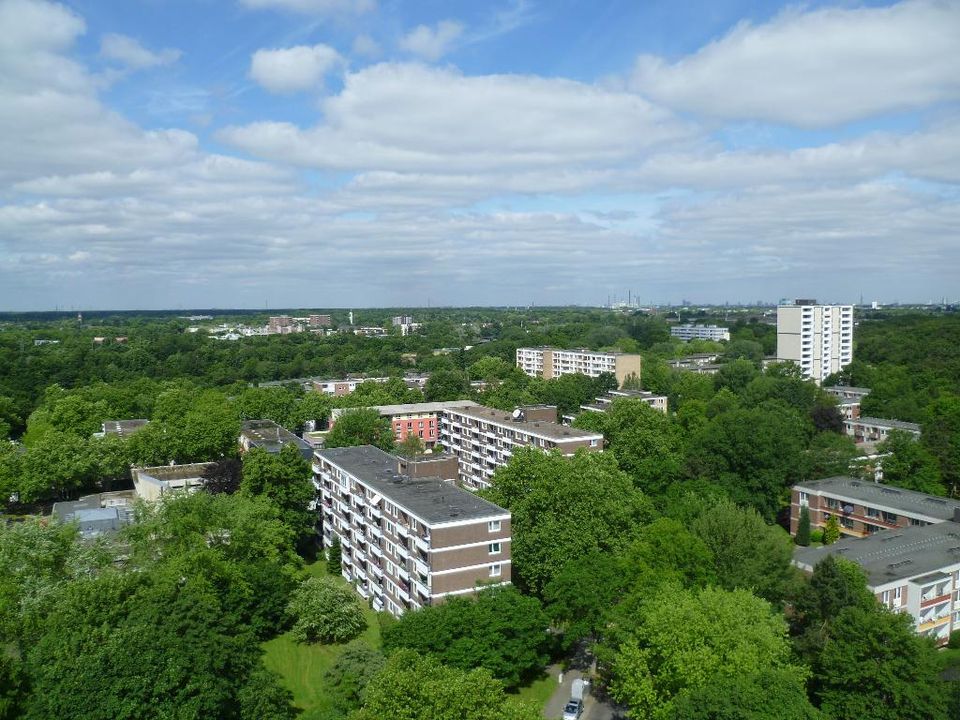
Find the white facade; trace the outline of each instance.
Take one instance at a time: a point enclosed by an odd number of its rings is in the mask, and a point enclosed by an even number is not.
[[[728,328],[720,327],[713,325],[707,325],[685,324],[671,327],[671,336],[683,340],[702,339],[716,341],[730,341],[730,333]]]
[[[779,305],[777,315],[777,360],[795,362],[801,367],[804,377],[820,383],[828,376],[841,370],[852,362],[853,348],[853,305],[815,305],[799,301],[795,305]]]

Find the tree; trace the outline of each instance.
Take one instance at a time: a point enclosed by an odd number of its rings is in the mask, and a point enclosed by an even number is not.
[[[585,556],[569,559],[546,585],[543,593],[546,610],[553,624],[563,631],[563,643],[568,648],[578,641],[589,636],[598,637],[605,626],[608,612],[630,585],[631,573],[622,556],[598,551]]]
[[[841,534],[839,524],[835,516],[831,515],[826,521],[823,532],[823,541],[825,545],[829,545],[839,540]]]
[[[367,684],[363,708],[351,716],[351,720],[381,720],[385,718],[401,718],[408,720],[539,720],[541,714],[538,708],[517,702],[504,694],[502,685],[483,668],[468,671],[447,667],[433,658],[421,657],[411,650],[402,650],[392,654],[385,667]]]
[[[409,648],[423,655],[432,655],[445,664],[465,670],[481,666],[510,688],[539,673],[548,661],[552,638],[547,631],[549,622],[537,598],[522,595],[513,587],[496,587],[480,591],[474,598],[452,598],[441,605],[425,607],[417,612],[405,613],[397,623],[386,630],[383,637],[384,650],[388,653],[399,648]]]
[[[339,536],[334,535],[331,545],[327,551],[327,568],[329,573],[335,576],[339,576],[342,571],[342,549]]]
[[[876,599],[867,587],[865,573],[857,564],[834,555],[828,555],[816,565],[808,581],[800,586],[793,600],[793,611],[791,619],[799,651],[811,660],[819,652],[831,625],[844,609],[849,607],[876,608]]]
[[[280,676],[264,668],[260,667],[253,671],[245,684],[238,693],[239,720],[294,720],[299,714],[294,706],[292,693],[282,685]]]
[[[754,363],[745,359],[736,359],[723,365],[713,377],[716,390],[726,388],[737,394],[741,393],[753,379],[759,376],[759,371]]]
[[[616,458],[619,466],[633,478],[637,487],[650,494],[660,494],[672,482],[680,477],[683,460],[679,430],[669,417],[639,400],[617,399],[603,416],[602,431],[608,443],[609,450]],[[593,421],[588,417],[597,413],[584,413],[575,421],[575,426],[580,427]]]
[[[251,496],[263,496],[274,502],[280,511],[280,517],[295,534],[299,542],[314,532],[316,513],[308,508],[316,496],[310,464],[304,459],[296,445],[288,444],[281,448],[280,453],[272,454],[261,448],[253,448],[243,456],[241,491]]]
[[[370,408],[348,410],[340,414],[325,440],[325,447],[332,448],[365,445],[372,445],[388,451],[394,449],[394,439],[389,419],[381,416],[377,410]]]
[[[240,490],[243,466],[241,461],[236,458],[223,458],[215,463],[203,472],[203,489],[212,494],[217,494],[221,493],[232,494]]]
[[[425,445],[422,439],[416,435],[409,433],[404,439],[396,444],[395,448],[395,452],[400,455],[406,457],[414,457],[425,453]]]
[[[325,674],[325,679],[333,697],[333,704],[338,711],[345,714],[362,706],[366,688],[370,681],[385,665],[386,659],[382,653],[360,640],[347,645],[334,664]]]
[[[950,490],[952,495],[956,495],[960,489],[960,395],[952,394],[940,397],[927,408],[925,420],[922,425],[921,443],[938,461],[942,481]]]
[[[292,629],[293,638],[301,642],[343,643],[357,637],[366,627],[366,621],[358,597],[351,588],[335,578],[325,576],[310,578],[304,581],[294,593],[288,606],[288,611],[294,622]]]
[[[470,390],[469,378],[462,370],[437,370],[431,374],[424,388],[424,399],[429,402],[461,399],[469,396]]]
[[[809,510],[806,505],[801,508],[795,539],[795,543],[799,546],[805,547],[810,545],[810,540],[811,526]]]
[[[627,563],[632,567],[643,566],[661,574],[670,573],[686,587],[702,587],[715,581],[715,560],[713,552],[707,543],[676,520],[668,518],[660,518],[639,530],[638,539],[626,552]]]
[[[939,677],[939,665],[934,646],[929,639],[915,636],[912,618],[907,614],[891,612],[875,605],[871,608],[853,606],[842,609],[831,627],[825,645],[813,665],[813,694],[827,717],[844,718],[866,718],[872,720],[947,720],[947,686]]]
[[[717,580],[720,586],[727,589],[742,588],[750,590],[766,600],[776,602],[781,599],[791,578],[792,541],[780,527],[767,525],[755,510],[741,508],[728,500],[721,500],[694,520],[691,525],[692,532],[704,542],[712,554]]]
[[[935,495],[945,495],[945,488],[941,482],[938,464],[934,456],[910,434],[903,431],[893,430],[877,449],[881,453],[889,453],[882,461],[883,479],[886,484]]]
[[[640,605],[627,639],[620,647],[613,662],[611,690],[615,698],[625,703],[639,716],[669,716],[674,698],[685,690],[695,690],[718,678],[752,677],[770,670],[781,670],[795,677],[798,684],[802,685],[806,671],[792,664],[786,622],[766,602],[743,590],[728,591],[712,588],[690,591],[666,584]]]
[[[90,451],[90,440],[78,435],[53,430],[42,435],[20,460],[20,482],[17,488],[22,502],[32,502],[51,499],[64,499],[76,496],[80,491],[92,488],[97,478],[97,465]]]
[[[612,454],[581,451],[571,458],[565,458],[557,452],[546,453],[526,446],[517,450],[507,465],[496,469],[491,487],[481,493],[484,497],[510,510],[512,515],[512,579],[521,589],[539,595],[546,584],[569,559],[597,551],[616,550],[629,544],[640,524],[652,515],[652,508],[646,497],[634,488],[631,479],[619,469]]]
[[[756,675],[731,677],[726,675],[714,676],[708,679],[705,685],[680,692],[672,703],[669,712],[664,715],[664,720],[820,720],[822,715],[809,701],[802,675],[793,669],[777,669],[773,670],[762,670]]]

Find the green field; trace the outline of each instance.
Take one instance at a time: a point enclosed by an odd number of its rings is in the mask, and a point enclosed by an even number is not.
[[[329,699],[325,692],[324,674],[335,663],[346,645],[301,644],[295,641],[288,632],[264,643],[264,661],[267,667],[281,675],[285,684],[293,694],[296,705],[305,711],[302,720],[308,720],[313,717],[321,718],[330,708]],[[376,612],[366,608],[367,628],[358,640],[376,648],[380,646],[379,627]],[[321,560],[308,566],[307,571],[314,576],[326,574],[326,567]]]

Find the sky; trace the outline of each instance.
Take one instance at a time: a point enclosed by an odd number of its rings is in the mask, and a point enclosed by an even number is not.
[[[835,301],[921,302],[960,298],[960,0],[784,4],[739,0],[106,0],[0,0],[0,310],[329,307],[601,304],[630,294],[642,302],[751,302],[800,296]]]

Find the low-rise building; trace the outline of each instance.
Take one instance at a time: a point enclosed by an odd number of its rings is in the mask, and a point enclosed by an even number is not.
[[[443,411],[448,409],[478,406],[476,402],[469,400],[458,400],[454,401],[431,402],[373,406],[381,415],[389,419],[397,442],[401,442],[411,435],[420,438],[428,449],[434,447],[439,439],[440,416]],[[331,411],[331,428],[338,417],[350,409],[344,408],[336,408]]]
[[[686,341],[697,339],[701,339],[715,341],[730,341],[730,333],[728,328],[711,325],[684,324],[671,327],[671,336]]]
[[[865,537],[879,531],[940,523],[952,519],[960,507],[960,501],[844,476],[838,476],[794,485],[792,491],[790,521],[791,535],[796,533],[802,507],[807,507],[812,528],[822,528],[831,516],[837,518],[842,534],[855,537]]]
[[[547,347],[536,348],[518,348],[516,352],[516,363],[527,375],[549,379],[577,373],[592,377],[607,373],[614,375],[619,388],[629,377],[641,378],[641,356],[637,354],[592,351],[586,350],[564,350]]]
[[[562,425],[556,423],[557,411],[556,406],[528,406],[516,409],[513,413],[478,405],[444,410],[441,419],[440,441],[443,447],[458,456],[460,480],[466,487],[476,490],[488,487],[495,470],[508,462],[516,447],[531,446],[546,451],[557,449],[565,455],[571,455],[581,448],[591,451],[603,451],[603,435]]]
[[[313,448],[305,441],[290,431],[271,420],[247,420],[242,422],[239,442],[241,449],[245,452],[255,447],[263,449],[269,453],[279,453],[285,445],[295,445],[305,459],[310,460],[313,455]]]
[[[165,495],[175,492],[193,492],[199,489],[205,483],[204,474],[216,464],[212,462],[148,467],[133,467],[131,471],[133,476],[134,486],[138,497],[148,501],[158,501]]]
[[[668,412],[668,397],[655,394],[647,391],[633,390],[614,390],[596,398],[595,402],[579,406],[582,410],[593,412],[607,412],[612,406],[613,402],[619,399],[627,399],[640,401],[665,414]]]
[[[313,390],[325,394],[335,396],[341,396],[346,395],[354,391],[358,386],[364,382],[368,382],[385,383],[389,381],[390,377],[347,377],[349,378],[325,380],[327,379],[314,379],[310,381]],[[265,385],[265,383],[261,383],[261,387]]]
[[[847,386],[830,386],[822,388],[825,392],[834,396],[840,399],[855,400],[861,400],[871,392],[870,388]]]
[[[871,417],[857,417],[844,420],[845,431],[847,435],[853,437],[856,443],[878,443],[886,439],[891,431],[896,430],[908,433],[919,439],[921,432],[920,424],[896,420]]]
[[[433,473],[439,472],[442,461],[421,463],[400,459],[372,446],[317,450],[314,463],[315,484],[319,492],[323,546],[328,549],[336,536],[342,545],[342,573],[362,597],[370,599],[373,608],[398,616],[408,610],[436,604],[449,597],[475,593],[481,586],[509,584],[511,576],[511,516],[507,510],[480,498]]]
[[[65,501],[54,503],[52,510],[53,516],[63,523],[76,522],[81,536],[86,540],[114,533],[132,521],[133,517],[133,502],[135,498],[133,491],[124,491],[100,493],[81,497],[74,501]]]
[[[960,628],[960,508],[951,518],[931,525],[902,527],[860,539],[846,538],[828,546],[797,548],[794,554],[794,565],[811,573],[818,563],[830,555],[847,559],[859,565],[866,573],[868,586],[881,604],[895,611],[908,613],[914,620],[916,633],[931,638],[941,645],[947,643],[951,632]]]
[[[685,356],[681,358],[673,359],[668,361],[668,365],[673,369],[693,372],[699,374],[715,374],[722,366],[716,363],[720,355],[713,353],[699,353]]]

